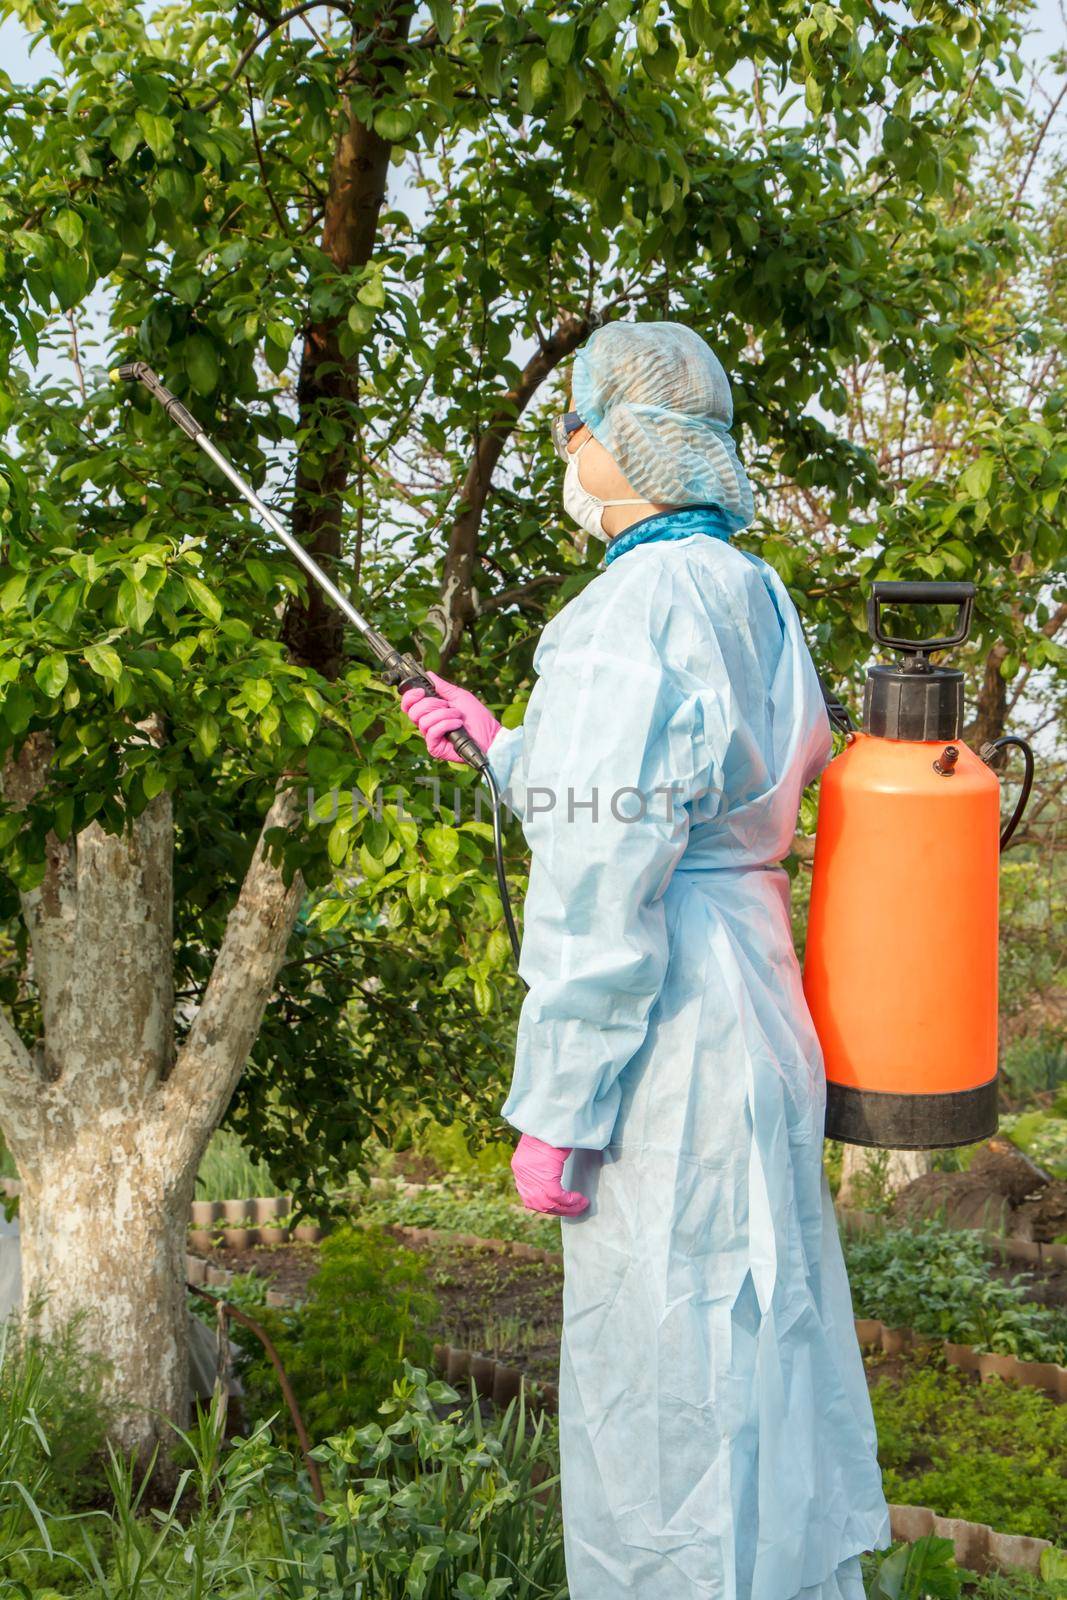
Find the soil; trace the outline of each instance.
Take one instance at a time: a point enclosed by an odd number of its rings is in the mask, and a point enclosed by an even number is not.
[[[306,1295],[307,1285],[318,1264],[318,1245],[292,1242],[276,1246],[257,1245],[241,1250],[230,1249],[220,1245],[201,1255],[214,1266],[242,1274],[253,1271],[267,1280],[269,1287],[279,1290],[291,1299],[302,1299]],[[207,1285],[215,1293],[222,1292]]]
[[[1050,1306],[1067,1307],[1067,1267],[1043,1265],[1016,1261],[1000,1262],[992,1259],[989,1266],[990,1276],[1005,1282],[1021,1276],[1027,1279],[1024,1294],[1026,1300]]]
[[[467,1245],[451,1245],[443,1240],[415,1247],[427,1259],[430,1283],[441,1310],[433,1334],[435,1341],[477,1351],[521,1370],[534,1381],[558,1382],[559,1334],[562,1318],[562,1266],[518,1259]]]

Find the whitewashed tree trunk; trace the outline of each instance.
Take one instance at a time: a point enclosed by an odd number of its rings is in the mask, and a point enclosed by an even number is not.
[[[0,1010],[0,1125],[22,1176],[23,1302],[46,1335],[82,1318],[85,1338],[110,1364],[107,1398],[116,1409],[115,1443],[146,1460],[157,1441],[171,1437],[165,1421],[185,1422],[188,1370],[184,1277],[185,1231],[197,1164],[230,1099],[256,1035],[304,890],[298,875],[287,887],[264,851],[263,832],[295,823],[299,807],[291,791],[280,791],[267,817],[195,1019],[180,1052],[176,1052],[173,1027],[172,817],[168,796],[157,797],[124,836],[109,836],[94,824],[66,843],[49,836],[47,875],[39,888],[22,896],[43,1020],[42,1036],[28,1049]],[[4,773],[5,796],[15,806],[24,806],[47,780],[50,751],[44,735],[33,735]]]
[[[843,1206],[865,1210],[875,1197],[895,1194],[914,1178],[932,1170],[931,1152],[914,1150],[877,1151],[866,1147],[844,1144],[841,1179],[836,1201]]]

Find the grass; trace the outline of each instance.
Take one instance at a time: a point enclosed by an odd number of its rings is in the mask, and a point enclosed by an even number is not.
[[[213,1134],[197,1173],[195,1194],[198,1199],[216,1201],[276,1196],[280,1192],[265,1163],[254,1161],[239,1137],[230,1130],[220,1129]]]

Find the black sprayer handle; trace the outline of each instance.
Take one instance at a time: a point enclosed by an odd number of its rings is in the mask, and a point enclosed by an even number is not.
[[[969,634],[976,586],[970,582],[909,581],[879,580],[874,582],[868,604],[868,631],[875,641],[887,648],[926,653],[952,648],[964,642]],[[880,612],[882,606],[895,606],[903,604],[957,605],[958,611],[955,631],[949,636],[924,639],[905,639],[886,633],[882,628]]]
[[[1019,797],[1012,815],[1001,831],[999,844],[1001,853],[1007,847],[1021,820],[1030,797],[1034,778],[1035,760],[1032,748],[1026,740],[1018,736],[1008,735],[983,745],[979,753],[981,759],[989,765],[995,755],[1005,749],[1013,747],[1022,750],[1025,765],[1023,781]]]
[[[411,656],[392,649],[389,659],[384,660],[381,673],[383,680],[396,688],[401,695],[409,689],[419,687],[429,696],[438,696],[438,690],[417,661]],[[486,754],[466,730],[461,728],[453,731],[447,737],[458,755],[477,772],[484,773],[489,765]]]

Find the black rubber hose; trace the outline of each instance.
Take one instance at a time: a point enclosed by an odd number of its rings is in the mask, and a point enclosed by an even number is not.
[[[505,922],[517,970],[519,964],[521,944],[515,920],[507,878],[504,857],[503,818],[503,804],[498,783],[488,763],[481,772],[490,790],[493,818],[494,853],[497,883]]]
[[[1012,815],[1001,831],[999,844],[1000,852],[1004,851],[1015,832],[1026,808],[1032,788],[1035,769],[1035,758],[1030,744],[1020,736],[1008,735],[981,746],[980,758],[988,764],[994,755],[1007,748],[1014,747],[1022,751],[1025,764],[1024,776],[1019,798]]]

